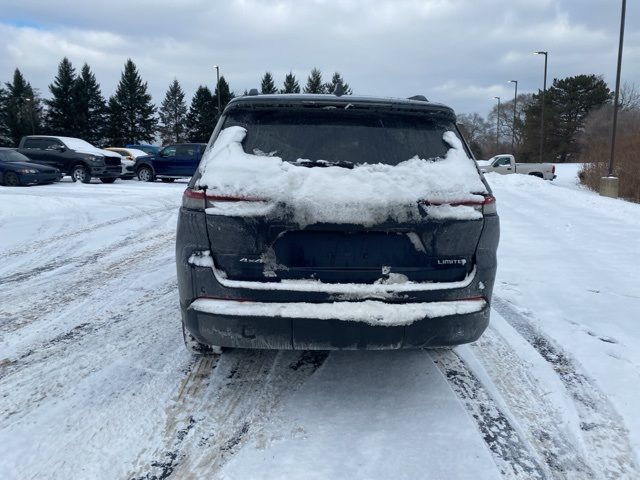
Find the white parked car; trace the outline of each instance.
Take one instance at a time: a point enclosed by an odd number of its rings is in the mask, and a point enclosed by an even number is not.
[[[131,148],[115,147],[109,147],[105,150],[107,150],[118,153],[122,156],[122,179],[131,179],[135,177],[134,168],[135,162],[138,157],[149,155],[147,153],[141,150]]]
[[[556,178],[555,171],[555,165],[546,163],[516,163],[513,155],[505,154],[500,154],[488,160],[477,160],[478,167],[482,173],[495,172],[501,174],[511,174],[515,173],[535,176],[547,180],[552,180]]]

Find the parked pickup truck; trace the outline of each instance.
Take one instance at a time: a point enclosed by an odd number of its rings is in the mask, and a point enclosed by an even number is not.
[[[77,138],[58,136],[31,135],[22,138],[17,151],[29,158],[29,162],[55,168],[66,174],[71,176],[72,181],[76,182],[89,183],[92,178],[98,178],[104,183],[113,183],[121,174],[121,162],[122,156],[115,152],[99,149],[87,142]]]
[[[137,158],[134,166],[134,170],[139,180],[147,182],[152,182],[158,178],[165,182],[171,182],[179,178],[189,178],[194,174],[198,166],[203,153],[207,144],[193,143],[183,143],[181,144],[174,144],[164,147],[157,155],[149,155]]]
[[[535,176],[547,180],[552,180],[556,178],[555,171],[555,165],[546,163],[516,163],[513,155],[502,154],[494,157],[488,160],[478,160],[477,163],[479,168],[482,173],[495,172],[501,174],[510,174],[515,173]]]

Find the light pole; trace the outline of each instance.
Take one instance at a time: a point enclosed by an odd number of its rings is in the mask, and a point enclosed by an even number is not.
[[[623,47],[625,20],[626,6],[626,0],[622,0],[622,6],[618,55],[617,64],[616,85],[615,89],[613,117],[612,134],[609,165],[608,170],[608,175],[609,177],[613,176],[613,169],[617,123],[617,118],[619,103],[620,80],[621,74],[621,68]]]
[[[221,111],[221,105],[220,92],[219,83],[220,79],[219,72],[219,66],[217,65],[213,65],[216,70],[216,75],[217,81],[216,86],[217,100],[217,104],[218,116],[221,114],[220,109]]]
[[[510,80],[509,83],[514,83],[515,87],[513,113],[512,137],[511,148],[512,153],[515,157],[515,143],[516,121],[517,101],[518,81],[516,80]]]
[[[618,197],[619,189],[619,179],[613,176],[613,168],[617,127],[617,118],[618,112],[621,70],[623,47],[626,6],[626,0],[622,0],[619,45],[617,64],[616,83],[614,99],[614,104],[611,141],[610,150],[610,156],[608,168],[608,176],[600,179],[600,194],[604,196],[613,197]]]
[[[497,96],[492,97],[498,101],[497,108],[496,132],[496,154],[499,154],[499,139],[500,117],[501,97]]]
[[[27,103],[28,110],[32,133],[33,136],[35,133],[34,123],[33,116],[33,105],[32,103],[33,99],[29,97],[26,97],[25,100]]]
[[[544,55],[545,59],[544,66],[544,77],[542,97],[541,114],[540,142],[539,148],[539,152],[540,162],[543,163],[543,156],[544,134],[544,122],[545,102],[545,98],[547,78],[548,52],[546,51],[538,51],[533,53],[536,55]]]

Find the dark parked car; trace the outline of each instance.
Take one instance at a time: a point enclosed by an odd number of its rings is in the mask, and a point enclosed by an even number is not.
[[[207,144],[193,143],[182,143],[170,145],[165,147],[156,155],[150,155],[137,159],[134,169],[140,181],[152,182],[158,178],[165,182],[172,182],[176,179],[181,178],[187,178],[192,177],[197,168],[205,148]]]
[[[22,186],[52,183],[61,180],[62,174],[58,169],[37,164],[31,163],[28,158],[13,149],[7,148],[0,148],[0,184],[7,186]]]
[[[500,227],[494,199],[457,127],[454,110],[419,97],[405,100],[367,97],[298,94],[294,95],[249,95],[231,100],[219,120],[201,165],[185,192],[177,226],[176,257],[184,342],[193,353],[208,354],[224,347],[289,349],[397,349],[458,345],[476,340],[488,326]],[[405,197],[407,184],[418,197]],[[380,202],[380,198],[398,199],[399,204]],[[367,190],[373,184],[392,188]],[[390,207],[383,217],[375,209]],[[345,184],[360,192],[335,187]]]
[[[104,183],[113,183],[122,174],[121,161],[121,155],[107,150],[98,149],[86,141],[76,138],[57,136],[27,136],[22,138],[19,145],[18,152],[29,158],[30,162],[56,168],[60,170],[63,174],[70,175],[73,181],[79,181],[83,183],[89,183],[92,178],[98,178]]]
[[[140,150],[146,153],[146,154],[153,155],[158,154],[161,149],[159,149],[161,148],[156,146],[147,144],[128,144],[124,146],[126,147],[124,148],[130,148]]]

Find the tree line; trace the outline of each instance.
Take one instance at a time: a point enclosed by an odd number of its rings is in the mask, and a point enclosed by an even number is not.
[[[78,73],[66,56],[59,64],[56,76],[49,86],[50,98],[44,100],[25,78],[19,69],[15,70],[12,81],[0,85],[0,145],[17,146],[23,136],[31,134],[46,134],[81,138],[95,145],[121,145],[153,141],[159,136],[163,144],[177,142],[207,142],[221,112],[235,95],[223,75],[212,93],[209,87],[202,85],[197,88],[188,107],[185,92],[176,78],[171,82],[159,107],[154,104],[148,90],[148,84],[142,78],[135,63],[129,58],[126,62],[115,92],[108,100],[103,95],[99,84],[89,65],[85,63]],[[330,81],[324,83],[320,69],[313,68],[303,89],[291,71],[285,76],[281,88],[277,87],[272,74],[266,71],[260,82],[260,93],[333,93],[338,83],[342,85],[344,94],[351,94],[352,90],[339,73],[335,72]],[[218,94],[221,103],[218,111]]]
[[[544,96],[545,120],[543,135],[543,161],[560,163],[581,161],[584,142],[585,126],[589,121],[590,117],[612,103],[613,93],[601,76],[590,74],[582,74],[553,80],[552,85],[547,90]],[[520,162],[539,162],[539,150],[541,131],[542,90],[536,93],[518,95],[514,122],[514,99],[500,104],[499,119],[497,103],[486,118],[476,113],[458,115],[459,126],[477,158],[489,158],[500,153],[513,153]],[[628,94],[634,88],[628,86],[621,90],[623,108],[638,96]]]

